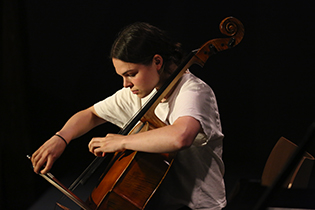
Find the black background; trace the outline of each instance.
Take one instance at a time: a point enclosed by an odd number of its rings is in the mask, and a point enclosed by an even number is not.
[[[23,209],[32,204],[49,185],[30,169],[26,154],[32,154],[41,144],[62,127],[66,120],[74,113],[89,106],[111,94],[122,86],[122,79],[116,75],[113,67],[108,57],[111,45],[118,31],[126,25],[138,21],[148,22],[169,32],[174,39],[182,43],[185,50],[189,51],[198,48],[209,39],[225,37],[219,32],[219,24],[225,17],[234,16],[244,24],[245,34],[243,41],[236,47],[211,57],[203,68],[193,68],[192,72],[200,77],[210,85],[216,93],[225,137],[224,144],[224,158],[226,166],[226,182],[228,194],[240,178],[259,179],[266,160],[272,148],[278,139],[283,136],[298,144],[303,138],[307,128],[315,120],[314,47],[314,16],[312,0],[290,1],[206,1],[202,0],[172,1],[129,1],[115,0],[73,1],[3,0],[2,11],[1,110],[1,136],[0,183],[1,209]],[[60,177],[83,170],[94,157],[87,151],[87,144],[92,136],[102,136],[109,132],[118,132],[116,126],[108,125],[98,128],[70,144],[67,150],[55,164],[52,172]],[[314,146],[308,149],[314,156],[315,152]]]

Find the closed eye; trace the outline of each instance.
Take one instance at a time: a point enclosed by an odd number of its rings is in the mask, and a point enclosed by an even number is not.
[[[131,74],[125,75],[128,77],[132,77],[136,76],[136,72],[135,74]]]
[[[127,71],[121,76],[128,77],[132,77],[137,76],[135,75],[139,72],[138,71],[130,70],[128,71]]]

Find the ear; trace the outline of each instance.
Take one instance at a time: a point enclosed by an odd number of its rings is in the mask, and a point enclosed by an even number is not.
[[[163,59],[161,55],[157,54],[153,57],[153,63],[157,68],[157,70],[160,70],[162,68],[163,64]]]

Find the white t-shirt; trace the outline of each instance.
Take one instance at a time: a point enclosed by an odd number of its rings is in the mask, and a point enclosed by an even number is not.
[[[193,209],[197,209],[218,210],[223,208],[226,204],[225,189],[223,177],[224,173],[224,165],[222,159],[222,141],[223,137],[218,109],[215,96],[211,88],[204,82],[189,72],[182,76],[182,78],[176,88],[170,97],[164,102],[159,104],[155,111],[156,116],[167,124],[173,124],[176,119],[182,116],[189,116],[193,117],[199,121],[202,127],[203,132],[198,134],[191,147],[182,151],[178,152],[173,164],[170,170],[150,202],[148,206],[154,206],[154,209],[172,210],[177,209],[185,205]],[[95,110],[99,116],[112,123],[122,128],[132,117],[156,91],[153,91],[150,95],[145,98],[141,99],[131,92],[129,88],[122,88],[113,95],[99,102],[94,105]]]

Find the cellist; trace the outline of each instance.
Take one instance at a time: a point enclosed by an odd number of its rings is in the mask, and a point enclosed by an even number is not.
[[[175,87],[157,106],[155,113],[167,126],[131,135],[108,134],[104,137],[92,139],[88,146],[90,152],[97,156],[102,156],[107,153],[125,150],[125,149],[152,153],[160,153],[177,152],[177,155],[169,172],[146,208],[150,210],[161,209],[165,210],[190,209],[195,210],[199,209],[216,210],[222,209],[226,204],[224,180],[224,165],[222,159],[222,145],[223,137],[216,99],[212,89],[204,82],[187,70]],[[33,154],[31,159],[35,173],[48,173],[56,159],[61,155],[70,141],[86,133],[95,127],[106,122],[110,122],[120,127],[126,123],[163,84],[181,62],[183,58],[183,53],[179,44],[172,41],[164,31],[147,23],[137,22],[124,28],[113,43],[110,56],[117,74],[123,78],[123,88],[112,95],[86,109],[74,114],[58,132],[48,140]]]

